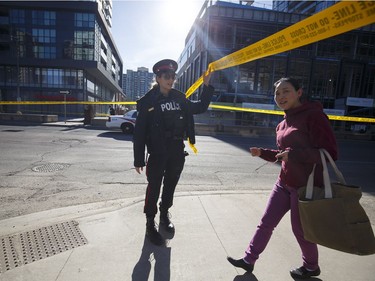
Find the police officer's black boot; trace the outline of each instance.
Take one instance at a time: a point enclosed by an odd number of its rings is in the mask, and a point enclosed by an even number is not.
[[[146,236],[149,238],[150,242],[158,246],[164,245],[165,241],[159,232],[157,231],[154,220],[154,217],[147,217],[146,230]]]
[[[174,233],[175,229],[174,224],[171,222],[170,218],[170,214],[167,210],[160,208],[160,226],[168,232],[170,233]]]

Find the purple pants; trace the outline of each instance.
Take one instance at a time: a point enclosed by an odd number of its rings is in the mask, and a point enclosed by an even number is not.
[[[249,263],[254,264],[266,247],[271,237],[273,231],[285,214],[290,210],[292,230],[300,246],[302,252],[303,266],[309,269],[314,270],[318,268],[318,252],[317,245],[304,239],[303,230],[301,225],[298,207],[298,193],[296,189],[289,187],[280,185],[280,183],[276,183],[272,191],[265,211],[260,223],[257,227],[257,229],[245,253],[244,259]]]

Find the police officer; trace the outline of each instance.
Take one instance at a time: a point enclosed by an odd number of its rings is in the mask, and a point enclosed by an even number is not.
[[[185,162],[184,139],[188,138],[191,143],[195,143],[194,121],[193,114],[205,113],[210,103],[214,89],[209,83],[211,74],[204,75],[204,82],[201,100],[193,102],[187,99],[184,94],[172,87],[174,82],[178,65],[174,60],[165,59],[156,63],[153,68],[157,84],[137,102],[137,108],[138,114],[134,134],[134,166],[139,175],[146,165],[147,186],[144,207],[144,212],[146,216],[146,235],[153,244],[160,245],[164,244],[164,239],[156,228],[154,220],[157,210],[157,204],[162,183],[163,187],[161,201],[159,205],[160,215],[160,226],[170,233],[174,233],[174,226],[170,219],[168,210],[173,204],[173,195]],[[145,148],[147,148],[148,159],[145,158]]]
[[[110,115],[115,115],[115,113],[116,113],[114,108],[110,105],[109,107],[109,111]]]

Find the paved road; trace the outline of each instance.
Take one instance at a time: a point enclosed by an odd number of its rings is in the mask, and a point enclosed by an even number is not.
[[[120,132],[114,132],[77,125],[68,126],[60,123],[53,126],[22,126],[0,125],[0,205],[1,203],[0,220],[50,209],[81,204],[143,196],[146,184],[145,176],[137,174],[133,167],[132,145],[131,136],[124,135]],[[248,152],[248,146],[257,146],[270,147],[274,146],[274,138],[255,138],[232,136],[197,136],[198,155],[195,155],[187,148],[190,155],[187,159],[185,169],[177,189],[179,192],[241,190],[250,190],[268,193],[277,177],[279,167],[274,164],[266,164],[262,159],[251,157]],[[340,159],[338,163],[348,182],[362,186],[364,193],[362,203],[374,223],[375,219],[374,188],[375,176],[375,147],[374,142],[345,140],[340,142]]]

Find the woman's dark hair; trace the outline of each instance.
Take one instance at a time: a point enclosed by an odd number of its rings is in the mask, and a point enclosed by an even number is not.
[[[276,86],[283,82],[287,82],[291,84],[297,92],[301,87],[302,86],[300,86],[298,81],[296,79],[288,77],[285,77],[280,79],[274,83],[274,87],[278,87]]]

